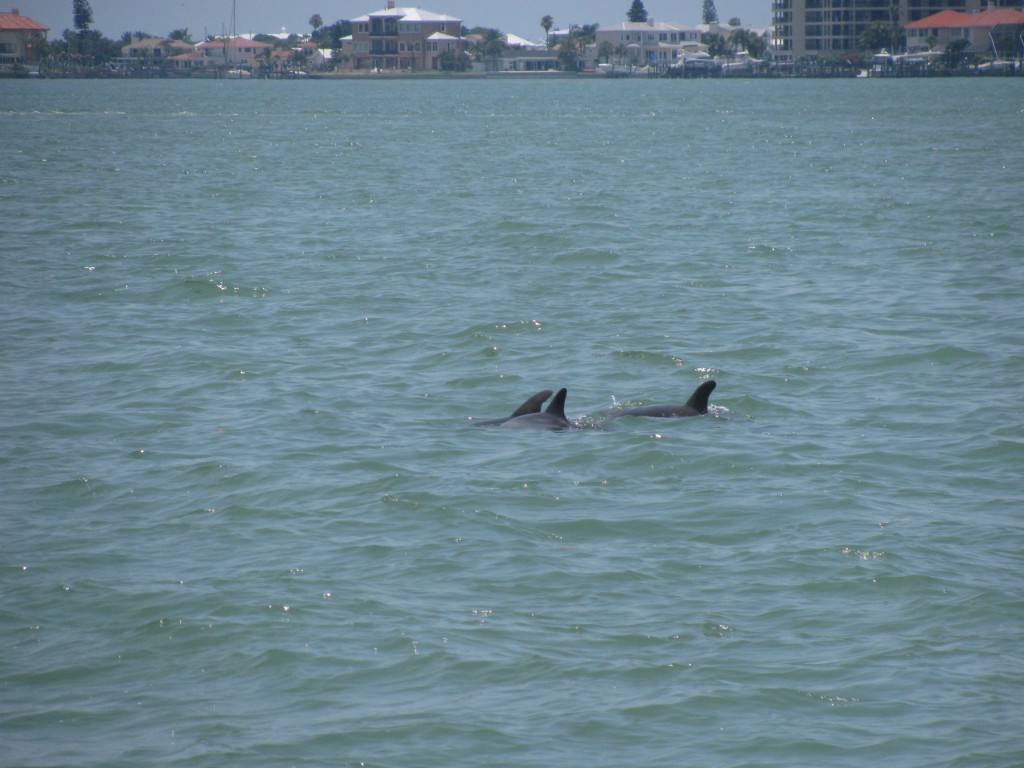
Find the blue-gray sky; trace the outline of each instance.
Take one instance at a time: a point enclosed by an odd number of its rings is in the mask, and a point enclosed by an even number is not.
[[[574,24],[612,24],[623,21],[632,0],[424,0],[397,0],[397,6],[410,5],[461,18],[467,26],[495,27],[532,40],[541,40],[544,34],[539,22],[544,15],[552,15],[557,29]],[[89,0],[93,13],[92,28],[115,40],[125,31],[142,31],[163,37],[175,28],[188,28],[195,41],[207,34],[220,34],[231,29],[232,0]],[[318,13],[326,23],[353,18],[385,7],[387,0],[235,0],[236,32],[309,32],[309,18]],[[0,0],[0,10],[9,11],[11,7],[51,28],[50,39],[59,38],[64,29],[73,28],[73,0]],[[701,23],[703,0],[643,0],[651,19],[694,25]],[[723,22],[737,16],[748,26],[768,26],[772,0],[714,0],[719,17]]]

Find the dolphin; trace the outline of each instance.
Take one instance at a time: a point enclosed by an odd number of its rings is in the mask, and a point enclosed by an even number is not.
[[[524,415],[539,413],[542,405],[552,394],[552,390],[543,390],[530,397],[517,409],[509,416],[501,418],[482,420],[473,422],[473,426],[499,426],[510,420]]]
[[[511,418],[500,425],[504,428],[526,428],[559,430],[572,428],[573,424],[566,418],[564,410],[567,390],[563,387],[555,395],[551,402],[543,413],[530,413]]]
[[[607,412],[607,416],[612,419],[624,416],[641,416],[674,418],[700,415],[708,413],[708,402],[711,392],[716,388],[716,381],[708,380],[699,385],[685,404],[664,404],[616,409]]]

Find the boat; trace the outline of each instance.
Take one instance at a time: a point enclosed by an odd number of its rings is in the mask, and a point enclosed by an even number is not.
[[[762,63],[761,60],[752,58],[747,50],[741,50],[728,57],[718,57],[714,59],[720,63],[720,67],[723,72],[744,72],[753,70],[755,66]]]
[[[1013,61],[1002,59],[991,60],[977,65],[976,70],[979,74],[1005,73],[1014,71],[1016,65]]]
[[[690,51],[684,53],[682,58],[669,67],[669,73],[675,76],[716,73],[721,71],[721,62],[704,51]]]
[[[601,63],[597,65],[597,72],[607,77],[618,78],[648,76],[652,71],[649,66],[637,67],[639,66],[617,63]]]

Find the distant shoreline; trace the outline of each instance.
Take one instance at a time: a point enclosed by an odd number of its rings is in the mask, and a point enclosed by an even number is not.
[[[631,77],[610,77],[592,70],[573,72],[551,70],[543,71],[451,72],[424,71],[416,72],[321,72],[267,76],[233,77],[219,72],[176,74],[159,73],[149,74],[127,74],[115,72],[61,72],[45,73],[29,70],[0,70],[0,80],[30,79],[175,80],[337,80],[362,81],[431,80],[473,80],[632,79],[640,80],[657,79],[743,80],[816,79],[911,79],[1017,77],[1024,76],[1024,71],[922,70],[877,72],[849,69],[805,70],[797,71],[775,68],[766,70],[725,73],[696,72],[679,75],[668,75],[661,73]]]

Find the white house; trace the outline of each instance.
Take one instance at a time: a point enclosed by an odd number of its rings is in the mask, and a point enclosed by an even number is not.
[[[648,21],[644,22],[624,22],[611,26],[599,27],[595,34],[595,43],[587,48],[586,59],[595,63],[604,42],[610,44],[614,59],[638,65],[664,68],[681,59],[684,51],[695,51],[700,49],[701,28],[694,26],[689,26],[671,22]]]

